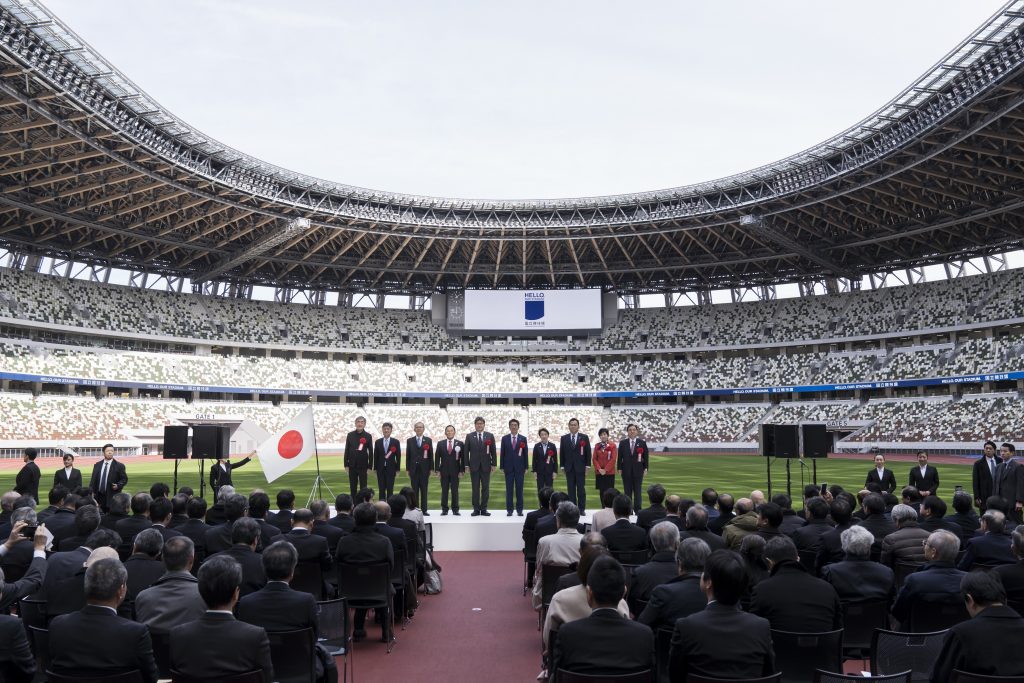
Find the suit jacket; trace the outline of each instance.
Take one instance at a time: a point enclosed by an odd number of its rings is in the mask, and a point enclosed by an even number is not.
[[[222,524],[227,521],[223,503],[218,502],[208,508],[205,518],[205,523],[211,526]]]
[[[231,614],[207,611],[203,616],[195,621],[173,628],[170,633],[170,660],[171,668],[189,677],[204,678],[224,677],[258,669],[262,670],[264,683],[271,683],[274,679],[268,636],[263,628],[248,623],[237,621]]]
[[[974,537],[968,540],[966,544],[965,554],[958,564],[958,569],[965,571],[970,571],[974,564],[993,565],[1007,564],[1012,565],[1017,563],[1017,559],[1011,548],[1012,536],[1008,534],[995,534],[987,532],[983,535]]]
[[[675,558],[675,554],[672,550],[656,552],[648,562],[635,568],[629,580],[628,602],[634,614],[638,614],[636,600],[648,601],[652,593],[657,587],[670,581],[678,576],[678,568]]]
[[[50,598],[50,593],[58,588],[58,584],[73,577],[83,570],[84,561],[89,557],[91,552],[88,548],[80,547],[71,551],[54,553],[44,562],[42,588],[48,603],[48,613],[53,613],[49,607],[57,601]],[[25,579],[29,578],[27,573]]]
[[[335,557],[336,563],[361,564],[372,564],[386,562],[393,566],[395,560],[393,546],[389,539],[376,532],[376,527],[358,527],[339,541]]]
[[[36,670],[36,664],[26,636],[26,629],[18,617],[3,614],[0,618],[0,670],[3,674],[6,683],[28,683],[33,680]]]
[[[328,551],[332,559],[338,543],[338,541],[348,532],[323,520],[315,520],[313,526],[312,533],[323,538],[327,541]]]
[[[90,674],[102,676],[139,669],[145,682],[154,683],[159,677],[149,633],[146,626],[120,617],[112,610],[101,606],[87,605],[78,611],[55,617],[49,624],[51,667],[55,673],[79,676]]]
[[[242,581],[240,593],[243,597],[260,589],[267,583],[261,557],[247,545],[241,544],[236,544],[227,549],[210,555],[221,555],[231,557],[239,562],[242,568]]]
[[[916,465],[911,468],[909,475],[909,485],[914,487],[921,491],[928,491],[931,495],[936,495],[940,484],[938,470],[932,465],[926,465],[925,475],[921,475],[920,467]]]
[[[680,543],[687,538],[697,538],[704,541],[709,547],[712,552],[721,549],[726,549],[726,544],[723,538],[706,529],[689,529],[680,531]],[[670,520],[678,518],[665,518]]]
[[[1001,565],[992,569],[992,572],[998,575],[1002,581],[1008,600],[1013,603],[1024,603],[1024,560],[1018,560],[1014,565]]]
[[[575,448],[572,443],[572,434],[566,434],[561,437],[559,446],[560,466],[567,474],[584,474],[586,470],[592,463],[592,445],[589,436],[581,432],[577,432]]]
[[[769,577],[753,587],[750,608],[751,613],[768,619],[772,629],[795,632],[824,632],[842,628],[843,618],[839,598],[833,586],[827,582],[812,576],[796,561],[783,561],[773,567]]]
[[[649,450],[645,440],[640,438],[635,439],[634,448],[630,449],[630,442],[627,437],[619,442],[617,451],[618,455],[617,468],[623,472],[623,479],[627,480],[635,476],[640,476],[649,469]]]
[[[798,529],[804,527],[807,520],[803,515],[800,515],[791,509],[783,509],[783,520],[779,527],[779,531],[784,535],[791,536]]]
[[[994,493],[1006,499],[1012,507],[1019,502],[1024,503],[1024,466],[1012,459],[997,466]]]
[[[424,436],[421,439],[421,445],[417,445],[417,436],[412,436],[407,439],[406,444],[406,469],[411,475],[417,472],[429,472],[433,470],[434,458],[434,451],[433,442],[430,437]]]
[[[880,545],[883,538],[896,531],[896,525],[892,521],[881,514],[874,514],[866,516],[859,525],[872,532],[876,540],[876,544]]]
[[[405,557],[409,558],[409,551],[406,540],[406,536],[403,530],[389,525],[385,523],[378,522],[375,526],[377,533],[389,540],[395,553],[400,549],[405,551]]]
[[[26,538],[16,543],[0,560],[0,565],[3,569],[5,581],[16,581],[22,578],[27,571],[34,557],[34,542],[30,539]]]
[[[776,673],[771,636],[771,625],[766,619],[741,611],[738,606],[729,606],[713,601],[703,610],[676,621],[671,643],[669,668],[672,681],[685,681],[689,673],[712,677],[731,678],[758,678]],[[741,634],[741,647],[737,641],[737,634]]]
[[[464,443],[460,440],[456,439],[452,439],[451,451],[448,450],[448,439],[439,440],[435,449],[435,470],[442,473],[448,474],[452,474],[464,472],[466,468],[466,448]]]
[[[486,430],[481,433],[474,431],[466,435],[465,442],[467,464],[471,472],[480,472],[497,466],[497,447],[494,435]]]
[[[355,527],[355,521],[351,514],[337,514],[328,521],[331,526],[340,529],[346,533],[350,533]]]
[[[33,558],[28,568],[20,580],[9,582],[5,582],[0,590],[0,611],[4,611],[19,600],[38,591],[43,585],[48,572],[53,571],[45,558]]]
[[[796,545],[798,550],[817,552],[822,542],[823,537],[834,528],[827,520],[821,520],[811,519],[804,525],[798,528],[792,532],[791,537]]]
[[[848,558],[840,562],[829,564],[822,568],[822,579],[832,585],[838,595],[841,602],[859,602],[881,600],[891,602],[895,592],[895,582],[893,569],[867,558]]]
[[[41,473],[38,466],[35,462],[30,460],[17,472],[14,490],[20,494],[31,496],[39,505],[39,482],[41,477]]]
[[[636,525],[649,532],[654,525],[665,518],[667,512],[663,505],[659,504],[653,504],[648,507],[641,510],[637,513],[637,518]]]
[[[510,433],[502,437],[501,443],[500,464],[500,468],[504,473],[509,474],[515,472],[525,472],[527,468],[529,460],[529,453],[527,440],[525,436],[517,433],[514,444]]]
[[[316,600],[312,594],[294,590],[285,581],[269,581],[264,588],[241,599],[236,607],[236,613],[239,620],[262,627],[268,632],[296,630],[312,627],[319,638],[319,629]]]
[[[947,515],[945,519],[958,525],[962,531],[962,537],[965,541],[973,536],[980,528],[980,518],[973,510],[969,510],[967,514],[955,513],[951,515]]]
[[[911,605],[916,601],[931,602],[948,602],[963,603],[960,594],[960,584],[965,572],[956,569],[952,564],[939,562],[930,562],[925,564],[917,571],[909,575],[900,589],[891,610],[893,617],[906,625],[909,618]]]
[[[524,530],[524,541],[525,539],[525,532],[529,530],[535,531],[538,520],[550,514],[550,510],[546,508],[538,508],[538,509],[527,512],[524,519],[523,532]]]
[[[419,549],[419,535],[416,523],[408,519],[392,517],[387,523],[388,526],[398,529],[403,532],[407,551],[407,561],[410,556],[416,556]]]
[[[127,574],[127,592],[126,599],[134,600],[139,593],[155,584],[167,571],[162,560],[157,560],[140,553],[134,553],[124,563]]]
[[[178,531],[189,538],[194,542],[197,563],[204,559],[207,554],[205,543],[205,534],[211,527],[200,519],[191,519],[175,528]]]
[[[332,557],[329,551],[327,538],[296,527],[288,533],[282,535],[281,539],[289,542],[296,548],[299,562],[318,562],[324,572],[329,571],[333,564]]]
[[[965,539],[973,535],[973,533],[966,537],[962,527],[948,517],[939,518],[935,517],[924,518],[920,516],[919,521],[919,527],[931,533],[935,531],[942,530],[948,531],[953,534],[959,539]],[[961,549],[966,541],[961,540]]]
[[[281,510],[276,513],[267,515],[266,520],[267,522],[278,529],[283,533],[288,533],[292,527],[293,510]]]
[[[678,575],[667,582],[654,588],[650,596],[647,606],[637,617],[638,621],[647,625],[653,629],[674,627],[677,620],[702,611],[707,607],[706,596],[700,588],[700,572],[691,574]]]
[[[882,478],[880,479],[876,468],[872,467],[869,471],[866,478],[865,486],[872,483],[879,484],[883,493],[888,492],[890,493],[896,489],[896,481],[892,470],[888,467],[884,468]]]
[[[60,508],[46,520],[46,525],[54,537],[54,544],[57,545],[63,539],[76,535],[76,531],[74,523],[74,511],[66,508]]]
[[[983,505],[986,499],[994,494],[994,483],[993,474],[989,469],[988,464],[983,454],[979,459],[974,462],[972,469],[972,488],[975,501]],[[1000,459],[997,454],[993,459],[998,467]]]
[[[117,523],[124,519],[128,519],[130,515],[126,513],[107,512],[102,514],[100,524],[101,528],[106,528],[112,530],[116,530]]]
[[[45,523],[47,519],[54,515],[58,508],[54,505],[48,505],[44,510],[37,512],[37,519],[39,523]]]
[[[603,675],[616,675],[654,669],[654,635],[649,627],[622,617],[614,608],[595,609],[589,617],[569,622],[560,627],[555,648],[555,661],[558,668],[580,673]]]
[[[151,521],[143,515],[133,515],[117,522],[114,530],[117,531],[126,542],[130,542],[142,531],[153,526]]]
[[[174,627],[194,621],[205,614],[206,606],[199,593],[197,579],[186,571],[165,572],[151,587],[144,589],[136,596],[134,607],[137,621],[146,624],[152,634],[167,634]]]
[[[374,445],[373,464],[373,469],[378,472],[382,472],[397,473],[401,468],[401,444],[399,439],[393,436],[388,438],[388,453],[384,449],[384,438],[377,439]]]
[[[252,458],[246,457],[238,462],[229,462],[225,463],[223,468],[219,462],[214,462],[210,469],[209,479],[211,488],[215,495],[222,485],[233,485],[232,474],[232,470],[246,465]]]
[[[364,472],[370,469],[373,449],[373,436],[367,431],[358,432],[354,430],[347,434],[344,455],[344,467],[359,472]]]
[[[183,535],[180,531],[170,528],[161,524],[153,524],[150,528],[156,529],[162,536],[164,541],[165,542],[172,538]]]
[[[539,441],[534,445],[531,463],[531,472],[538,473],[556,472],[559,466],[558,451],[554,442],[548,440],[546,449],[544,443]]]
[[[281,540],[282,532],[279,528],[262,518],[255,518],[260,527],[261,531],[260,538],[258,543],[257,552],[260,552],[271,544],[276,541]]]
[[[939,656],[934,665],[930,679],[931,683],[945,683],[952,679],[952,671],[957,670],[990,676],[1024,676],[1024,658],[997,654],[1001,648],[1013,643],[1019,643],[1024,636],[1024,619],[1011,608],[1004,606],[991,606],[982,611],[972,619],[953,626],[946,634]]]
[[[714,518],[710,518],[708,524],[708,529],[714,533],[721,535],[724,527],[735,517],[735,513],[722,513],[720,512],[718,516]]]
[[[63,467],[61,467],[55,472],[53,482],[54,487],[59,485],[64,487],[71,491],[83,487],[83,482],[81,470],[73,467],[69,478]]]
[[[204,534],[204,546],[208,554],[212,555],[227,549],[232,546],[231,538],[232,522],[226,522],[216,526],[207,528]]]
[[[643,529],[624,518],[620,518],[613,524],[601,530],[601,534],[605,537],[610,551],[633,551],[646,550],[648,546],[647,534]]]
[[[100,491],[101,476],[104,460],[102,459],[94,464],[89,486],[95,493],[96,500],[102,506],[107,504],[111,495],[123,491],[124,487],[128,482],[125,465],[113,458],[109,467],[107,479],[107,486],[105,490]]]
[[[844,559],[845,555],[844,551],[842,550],[841,537],[842,532],[849,528],[852,524],[844,524],[831,528],[820,537],[816,562],[816,569],[820,573],[823,567],[829,564],[840,562]]]

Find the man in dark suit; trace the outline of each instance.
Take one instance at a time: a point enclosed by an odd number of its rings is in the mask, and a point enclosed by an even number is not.
[[[1010,505],[1007,517],[1013,525],[1021,522],[1021,512],[1024,507],[1024,468],[1014,459],[1015,453],[1015,446],[1011,443],[1003,443],[1000,448],[1000,456],[1002,461],[997,468],[994,484],[994,493],[1008,501]]]
[[[197,567],[206,556],[205,535],[210,528],[204,520],[207,509],[207,502],[201,498],[193,498],[188,501],[186,508],[188,521],[178,526],[176,530],[193,540],[195,555],[195,562]]]
[[[899,591],[891,609],[892,616],[901,623],[901,630],[906,631],[910,629],[909,619],[912,605],[917,602],[938,603],[942,602],[959,601],[960,589],[960,582],[965,573],[955,568],[954,563],[958,554],[959,540],[952,534],[945,531],[939,531],[931,534],[926,540],[924,548],[926,562],[918,570],[907,577]]]
[[[99,509],[93,505],[87,505],[76,510],[74,514],[74,535],[69,537],[63,534],[59,537],[55,534],[52,550],[63,551],[73,550],[85,544],[90,535],[99,528],[101,519]]]
[[[123,490],[128,481],[125,465],[114,459],[114,446],[110,444],[105,444],[102,449],[103,459],[94,464],[89,484],[89,488],[94,492],[96,500],[104,512],[108,511],[110,497]]]
[[[838,497],[829,506],[830,516],[835,526],[821,535],[816,560],[816,569],[820,575],[823,566],[842,561],[844,557],[844,551],[842,546],[841,537],[842,532],[851,527],[852,514],[853,510],[849,502],[843,497]]]
[[[354,499],[358,490],[367,486],[367,473],[372,463],[373,436],[365,430],[366,417],[360,416],[355,419],[355,429],[346,435],[344,458],[344,467],[348,473],[350,488],[350,494]]]
[[[711,551],[726,548],[725,540],[708,529],[708,518],[706,509],[702,506],[695,505],[686,510],[685,523],[685,530],[680,533],[680,541],[689,538],[697,538],[703,540],[708,546]]]
[[[642,565],[635,567],[630,577],[627,599],[631,612],[635,615],[640,613],[641,606],[637,601],[647,602],[655,588],[669,581],[677,575],[676,558],[676,550],[680,541],[678,529],[675,525],[667,524],[657,524],[651,530],[649,536],[650,547],[654,552],[650,559]]]
[[[377,510],[372,503],[359,503],[352,512],[356,525],[353,531],[339,541],[335,557],[336,563],[359,564],[369,564],[386,562],[390,565],[395,562],[393,546],[389,539],[376,532],[377,526]],[[366,609],[355,609],[353,640],[361,640],[366,638],[365,624]],[[389,636],[384,625],[383,639],[388,640]]]
[[[879,562],[871,562],[870,555],[874,539],[870,531],[859,526],[850,526],[841,533],[843,556],[842,561],[826,564],[821,571],[822,579],[830,583],[843,603],[853,603],[869,601],[885,601],[888,605],[893,597],[895,586],[893,570]]]
[[[290,489],[281,489],[276,495],[276,502],[278,509],[276,513],[267,515],[267,521],[278,529],[283,533],[287,533],[291,528],[291,522],[294,509],[295,497],[294,492]]]
[[[549,440],[550,434],[548,429],[541,427],[538,433],[538,442],[534,444],[531,465],[531,471],[535,476],[538,491],[543,488],[552,486],[559,467],[558,454],[555,444]]]
[[[38,521],[44,524],[47,519],[55,514],[68,494],[67,488],[60,486],[54,486],[48,493],[48,499],[49,505],[43,510],[38,512],[37,517]]]
[[[768,541],[763,555],[769,566],[769,578],[763,580],[753,587],[750,609],[751,613],[768,619],[773,629],[794,632],[824,632],[842,628],[843,617],[839,599],[835,589],[828,583],[809,574],[800,563],[796,546],[789,537],[779,536]]]
[[[198,620],[173,628],[170,633],[170,664],[172,669],[186,676],[196,678],[222,678],[254,670],[262,671],[264,683],[271,683],[274,679],[268,636],[263,628],[236,620],[232,613],[240,598],[244,569],[230,557],[222,554],[208,559],[198,571],[199,591],[207,607],[206,613]]]
[[[647,606],[637,616],[638,621],[647,625],[654,630],[660,628],[672,628],[677,620],[704,610],[708,601],[700,586],[700,578],[706,562],[712,551],[705,542],[700,539],[692,538],[681,541],[673,559],[676,575],[651,590]]]
[[[958,565],[958,569],[965,571],[971,571],[975,564],[989,566],[1016,563],[1016,558],[1012,550],[1012,539],[1005,531],[1005,517],[1002,512],[995,510],[988,510],[981,516],[981,535],[969,539],[966,544],[964,554]]]
[[[127,599],[134,601],[138,594],[153,585],[165,572],[164,562],[159,558],[163,548],[163,539],[158,530],[152,529],[145,529],[135,537],[132,554],[124,562],[127,573]]]
[[[1012,549],[1016,562],[1011,565],[1001,565],[993,568],[992,572],[1000,577],[1007,594],[1008,601],[1019,609],[1024,603],[1024,526],[1018,526],[1011,534]]]
[[[741,611],[738,606],[739,600],[747,589],[748,573],[743,560],[736,552],[721,550],[709,554],[699,584],[708,601],[704,610],[676,621],[671,643],[669,668],[672,681],[685,681],[690,673],[717,678],[759,678],[775,674],[774,653],[771,640],[771,625],[766,619]],[[742,646],[737,648],[736,635],[742,633]]]
[[[299,562],[318,563],[322,571],[326,573],[331,569],[333,562],[326,538],[312,533],[314,518],[311,510],[303,508],[295,511],[292,521],[293,527],[288,533],[282,535],[281,539],[290,543],[296,548]]]
[[[249,463],[256,452],[254,452],[237,463],[233,463],[227,458],[220,458],[210,467],[209,480],[211,489],[215,499],[221,486],[226,485],[233,485],[232,471]]]
[[[23,460],[24,464],[17,474],[14,489],[15,491],[24,496],[30,496],[38,505],[39,501],[39,482],[41,477],[41,473],[39,468],[35,461],[37,454],[37,449],[29,447],[24,449]]]
[[[982,456],[974,462],[972,469],[972,487],[974,503],[980,510],[984,512],[984,504],[988,497],[994,494],[994,485],[996,469],[1000,463],[997,454],[998,449],[994,441],[985,441]]]
[[[980,519],[977,513],[973,510],[972,505],[973,501],[970,494],[961,491],[954,494],[952,503],[955,513],[949,516],[948,520],[958,525],[962,530],[962,539],[970,539],[980,527]]]
[[[280,538],[282,531],[277,527],[266,520],[270,505],[270,501],[269,497],[265,492],[259,491],[255,491],[249,496],[248,503],[248,516],[257,521],[261,529],[260,542],[257,550],[267,547]]]
[[[535,510],[526,513],[523,528],[525,540],[525,531],[535,531],[539,520],[552,515],[550,507],[550,502],[551,496],[554,492],[551,487],[543,487],[538,492],[538,499],[539,507]]]
[[[642,501],[641,495],[643,480],[649,468],[649,451],[645,440],[639,437],[639,430],[636,424],[628,424],[627,429],[627,437],[619,442],[617,468],[621,470],[624,490],[624,494],[631,497],[634,512],[638,513],[641,511]]]
[[[687,530],[685,515],[692,506],[685,511],[687,512],[682,512],[683,504],[683,499],[677,495],[673,494],[665,497],[665,516],[658,521],[658,523],[664,521],[673,524],[680,532],[682,539],[683,533]]]
[[[348,534],[354,529],[355,523],[352,516],[353,502],[352,497],[348,494],[341,493],[336,496],[335,507],[336,515],[329,520],[330,525],[343,531]]]
[[[816,554],[825,534],[832,530],[832,525],[829,521],[830,506],[822,497],[813,497],[805,502],[804,513],[807,518],[805,524],[792,532],[791,537],[799,551],[812,552]]]
[[[581,516],[585,515],[586,489],[586,474],[592,462],[592,452],[590,440],[586,434],[579,432],[579,422],[577,418],[571,418],[568,423],[569,433],[561,437],[559,449],[560,467],[566,478],[567,491],[569,501],[577,504]]]
[[[885,468],[885,458],[881,453],[874,456],[874,467],[868,473],[865,483],[865,487],[871,484],[877,485],[882,493],[892,493],[896,488],[896,482],[894,474],[891,469]]]
[[[325,501],[321,500],[311,502],[310,510],[314,518],[311,531],[315,535],[322,537],[327,541],[328,551],[331,558],[333,558],[337,543],[347,532],[341,528],[331,525],[328,520],[329,510],[328,506]],[[263,548],[270,547],[267,543]]]
[[[0,566],[3,570],[4,577],[10,581],[16,581],[22,578],[28,570],[34,557],[33,540],[24,536],[17,542],[9,546],[5,545],[2,557],[0,557]],[[37,526],[38,522],[35,510],[31,507],[18,507],[11,516],[12,528],[20,523],[21,529],[25,526]]]
[[[115,531],[120,520],[128,519],[130,515],[131,496],[123,492],[112,495],[108,502],[109,506],[108,510],[104,511],[101,520],[101,526]]]
[[[465,472],[465,445],[459,440],[455,439],[455,428],[452,424],[445,427],[445,440],[439,443],[435,451],[435,471],[441,482],[441,498],[442,516],[447,515],[449,510],[449,495],[451,498],[451,510],[454,515],[459,516],[459,480]]]
[[[240,582],[241,597],[256,591],[265,586],[266,580],[260,556],[255,552],[260,532],[259,526],[255,520],[244,517],[235,521],[231,530],[232,547],[216,553],[211,553],[207,562],[214,557],[229,557],[238,563],[242,571]]]
[[[126,542],[130,543],[138,533],[151,527],[152,523],[149,518],[149,507],[152,500],[148,493],[138,493],[131,497],[131,506],[132,516],[122,520],[116,524],[115,529]]]
[[[198,619],[205,613],[206,607],[198,591],[198,582],[191,572],[195,561],[194,544],[186,535],[169,539],[163,546],[163,563],[166,570],[152,586],[142,591],[136,596],[134,608],[136,621],[147,625],[151,634],[167,634],[172,628]]]
[[[26,636],[26,628],[19,617],[7,615],[2,615],[0,619],[0,669],[3,673],[5,683],[28,683],[33,680],[36,672],[36,664]]]
[[[505,478],[507,516],[513,516],[513,493],[514,495],[514,508],[518,516],[523,516],[524,500],[524,487],[525,473],[528,463],[528,446],[526,437],[519,433],[520,422],[514,418],[509,421],[510,434],[502,437],[500,459],[500,468],[504,474]]]
[[[85,572],[85,590],[86,606],[79,611],[55,617],[49,624],[51,667],[54,672],[70,676],[84,676],[103,677],[134,670],[139,671],[142,680],[148,683],[155,683],[159,677],[149,633],[146,626],[118,616],[117,611],[127,592],[125,567],[116,558],[94,561]]]
[[[492,433],[485,431],[485,420],[479,416],[474,419],[474,431],[467,434],[465,441],[468,467],[471,475],[472,500],[474,511],[471,516],[490,516],[487,507],[489,500],[489,488],[490,476],[497,466],[497,450],[495,438]]]
[[[377,501],[374,505],[377,517],[376,531],[390,541],[395,555],[401,550],[405,553],[405,557],[408,558],[410,549],[407,544],[406,535],[404,530],[390,525],[388,523],[392,516],[390,505],[385,501]]]
[[[871,531],[876,540],[876,545],[880,548],[882,539],[897,530],[895,523],[885,517],[885,500],[880,494],[872,493],[865,497],[862,506],[866,514],[859,525]]]
[[[424,436],[425,424],[419,420],[414,426],[415,435],[407,439],[406,450],[406,467],[411,485],[424,516],[429,516],[428,505],[428,486],[435,456],[432,438]]]
[[[653,526],[666,517],[667,511],[663,504],[667,493],[661,484],[656,483],[648,487],[647,492],[650,506],[637,512],[637,519],[636,524],[646,531],[650,531]],[[623,493],[628,496],[630,495],[628,489]]]
[[[171,498],[172,510],[171,520],[167,525],[168,528],[174,529],[179,526],[185,524],[189,519],[187,512],[187,506],[191,497],[185,494],[180,493],[175,495]]]
[[[401,453],[400,440],[391,436],[393,429],[392,423],[386,421],[382,426],[382,437],[374,443],[373,466],[377,479],[379,499],[383,500],[393,494],[395,477],[397,473],[401,468]]]
[[[70,454],[63,455],[63,468],[57,470],[54,475],[53,486],[62,486],[70,492],[75,491],[83,486],[83,481],[81,471],[74,467],[74,455]]]
[[[27,569],[19,580],[8,580],[0,569],[0,611],[5,611],[21,599],[38,591],[43,584],[48,570],[53,571],[48,565],[45,553],[45,546],[48,540],[44,526],[39,526],[31,540],[32,544],[32,558]],[[25,540],[21,533],[23,528],[27,526],[25,522],[20,521],[13,526],[9,536],[0,547],[0,557],[4,557],[17,545]]]
[[[616,676],[654,669],[654,634],[648,626],[623,618],[616,609],[626,592],[626,572],[619,562],[608,556],[602,556],[594,561],[587,576],[587,599],[593,611],[589,617],[565,623],[559,628],[554,657],[556,667],[568,671],[593,675]]]
[[[615,523],[602,529],[601,533],[605,537],[610,553],[618,552],[641,551],[646,550],[648,546],[647,534],[643,529],[629,521],[632,505],[630,499],[624,495],[618,495],[613,501],[613,510],[616,517]]]
[[[936,495],[940,484],[938,470],[933,466],[928,464],[928,455],[926,451],[922,450],[917,453],[918,466],[911,469],[909,476],[909,485],[917,488],[923,498],[931,495]]]
[[[933,683],[945,683],[952,680],[954,670],[985,676],[1018,677],[1024,675],[1024,659],[1004,649],[1024,637],[1024,618],[1006,605],[1006,593],[998,576],[992,573],[972,572],[961,580],[961,590],[971,619],[951,627],[947,632],[929,680]]]
[[[709,530],[716,534],[721,536],[723,528],[737,515],[733,512],[735,503],[734,497],[726,492],[718,495],[718,505],[719,515],[709,520],[708,526]]]
[[[150,520],[152,524],[152,528],[159,532],[165,541],[176,536],[182,535],[179,531],[169,528],[172,517],[172,504],[171,500],[165,497],[155,499],[150,503],[149,514]]]

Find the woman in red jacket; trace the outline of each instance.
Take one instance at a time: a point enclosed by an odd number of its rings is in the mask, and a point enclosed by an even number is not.
[[[596,484],[599,494],[603,495],[604,491],[615,486],[616,456],[616,445],[609,438],[609,432],[607,428],[601,428],[598,433],[600,441],[593,449],[592,463],[596,474]]]

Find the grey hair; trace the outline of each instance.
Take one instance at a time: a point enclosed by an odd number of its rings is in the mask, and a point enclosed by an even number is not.
[[[555,514],[556,519],[560,528],[575,528],[578,523],[580,514],[579,509],[575,504],[569,501],[564,501],[559,503],[556,509]]]
[[[95,600],[108,601],[115,598],[120,588],[126,583],[127,573],[123,564],[116,557],[94,561],[86,570],[84,580],[84,590],[86,598]]]
[[[136,552],[143,553],[151,557],[155,557],[161,553],[163,548],[163,537],[159,530],[152,528],[147,528],[139,533],[134,540],[134,548]]]
[[[693,573],[703,571],[707,559],[711,553],[710,547],[704,540],[692,537],[684,539],[679,545],[676,551],[676,562],[685,573]]]
[[[35,525],[37,522],[37,518],[36,511],[31,507],[22,507],[13,512],[10,519],[12,526],[18,522],[24,521],[29,525]]]
[[[220,487],[217,496],[217,500],[220,502],[226,502],[228,496],[235,494],[235,488],[231,485],[224,485]]]
[[[987,532],[999,534],[1004,532],[1006,517],[1002,512],[997,510],[988,510],[982,515],[981,520],[985,523]]]
[[[1017,551],[1018,556],[1024,558],[1024,525],[1018,525],[1012,533],[1012,541],[1014,549]]]
[[[708,521],[708,512],[700,505],[694,505],[686,511],[686,524],[687,528],[696,529],[706,529]]]
[[[894,506],[891,512],[891,517],[893,522],[896,523],[907,521],[917,521],[918,515],[914,508],[908,505],[903,504],[899,504]]]
[[[927,542],[936,552],[936,559],[941,562],[946,562],[951,563],[955,562],[959,549],[960,541],[955,535],[948,531],[940,530],[929,535]]]
[[[852,526],[842,532],[840,537],[843,552],[848,556],[853,557],[870,557],[871,548],[875,541],[874,535],[869,531],[861,526]]]
[[[670,522],[659,522],[650,530],[650,543],[656,552],[677,549],[679,542],[679,530],[677,526]]]

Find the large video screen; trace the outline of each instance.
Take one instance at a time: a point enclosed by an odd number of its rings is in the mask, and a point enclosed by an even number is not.
[[[464,328],[467,333],[492,333],[496,332],[529,335],[555,332],[568,333],[600,330],[602,321],[602,291],[597,288],[572,290],[465,290],[464,313]]]

